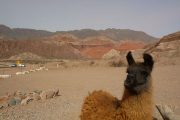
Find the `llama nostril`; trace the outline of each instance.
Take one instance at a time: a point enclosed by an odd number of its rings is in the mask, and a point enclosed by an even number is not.
[[[126,80],[124,82],[124,86],[127,87],[131,87],[132,86],[134,82],[135,76],[134,74],[128,74]]]
[[[129,79],[127,79],[126,82],[127,84],[131,84],[131,80]]]
[[[124,83],[124,84],[126,87],[130,87],[133,83],[134,82],[130,79],[126,79]]]

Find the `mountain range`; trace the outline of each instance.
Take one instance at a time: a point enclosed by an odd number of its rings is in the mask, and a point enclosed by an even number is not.
[[[140,31],[136,31],[127,29],[115,29],[97,30],[87,29],[68,31],[63,31],[51,32],[43,30],[28,29],[20,28],[11,28],[4,25],[0,25],[0,59],[16,58],[11,56],[16,56],[21,54],[26,55],[26,53],[34,54],[34,56],[39,56],[43,58],[59,58],[72,59],[87,58],[98,59],[100,58],[111,49],[115,49],[119,51],[130,50],[141,49],[147,44],[157,41],[158,39],[145,33]]]
[[[84,39],[90,37],[106,36],[107,37],[111,39],[116,41],[125,40],[133,40],[144,41],[148,42],[154,40],[158,39],[154,37],[149,35],[144,32],[140,31],[136,31],[128,29],[117,29],[113,28],[111,29],[109,28],[105,30],[100,30],[86,29],[67,31],[59,31],[53,32],[42,30],[29,29],[21,28],[11,28],[7,26],[3,25],[0,25],[0,36],[6,38],[19,40],[26,39],[37,39],[51,36],[57,34],[64,34],[66,33],[71,34],[75,36],[80,39]]]

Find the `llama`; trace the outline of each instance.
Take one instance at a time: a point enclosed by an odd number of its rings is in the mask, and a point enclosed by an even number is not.
[[[133,58],[131,52],[128,52],[127,56],[126,56],[128,64],[127,73],[127,77],[125,81],[124,82],[124,92],[121,100],[119,100],[115,97],[106,92],[101,90],[99,91],[95,91],[85,98],[84,103],[82,106],[81,114],[80,116],[81,120],[151,120],[153,119],[152,114],[153,109],[152,94],[152,85],[151,74],[153,67],[154,62],[152,57],[148,54],[144,53],[143,57],[144,61],[145,62],[142,62],[136,63]]]

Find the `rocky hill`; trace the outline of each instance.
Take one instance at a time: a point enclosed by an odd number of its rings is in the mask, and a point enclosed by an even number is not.
[[[136,31],[128,29],[116,29],[114,28],[110,29],[111,28],[104,30],[98,30],[86,29],[70,31],[60,31],[56,33],[68,33],[72,34],[77,37],[83,39],[90,37],[104,36],[109,38],[115,41],[127,40],[142,41],[151,42],[155,40],[156,40],[158,39],[145,33],[141,31]]]
[[[110,50],[113,49],[115,49],[119,51],[123,51],[140,49],[144,47],[147,43],[146,42],[129,40],[117,41],[115,41],[105,36],[89,37],[84,39],[80,39],[77,37],[69,33],[61,33],[45,38],[43,41],[49,44],[55,44],[59,46],[68,45],[73,47],[77,49],[81,54],[83,56],[86,58],[93,58],[97,59],[102,58],[102,56]]]
[[[179,58],[180,58],[180,31],[179,32],[173,33],[165,36],[160,39],[160,41],[153,45],[148,48],[147,48],[146,52],[152,53],[156,60],[156,61],[160,61],[164,63],[165,64],[171,63],[173,64],[180,60]]]
[[[112,49],[118,50],[119,51],[134,50],[143,48],[145,45],[155,41],[157,39],[151,36],[150,36],[143,32],[126,29],[116,29],[96,30],[86,29],[80,30],[61,32],[54,32],[56,33],[41,30],[27,29],[14,28],[12,29],[4,25],[0,25],[0,58],[4,59],[11,58],[11,56],[15,56],[20,55],[24,53],[31,53],[35,55],[40,56],[43,58],[58,58],[73,59],[86,58],[97,59],[102,58],[103,55]]]
[[[161,43],[166,42],[168,42],[180,40],[180,31],[173,33],[163,37],[160,41]]]
[[[141,31],[136,31],[128,29],[117,29],[111,28],[113,29],[100,30],[86,29],[69,31],[65,31],[51,32],[43,30],[28,29],[22,28],[11,28],[7,26],[3,25],[0,25],[0,34],[1,38],[2,36],[6,38],[17,39],[17,40],[22,39],[38,39],[40,38],[52,36],[52,35],[61,33],[64,34],[66,33],[71,34],[75,36],[80,39],[84,39],[89,37],[93,37],[104,36],[116,41],[127,40],[137,40],[149,42],[155,40],[157,40],[158,39],[145,33]]]
[[[26,39],[24,40],[31,39],[38,39],[44,37],[50,36],[54,34],[53,33],[48,31],[42,30],[29,29],[19,28],[15,28],[11,29],[10,27],[4,25],[0,25],[0,36],[4,38],[19,40]]]
[[[3,59],[8,59],[12,56],[18,55],[24,53],[30,53],[35,54],[44,58],[54,59],[55,58],[75,59],[81,59],[83,58],[79,51],[80,50],[78,50],[70,45],[66,44],[61,46],[59,46],[55,44],[50,44],[43,42],[45,41],[39,40],[0,40],[0,58]]]

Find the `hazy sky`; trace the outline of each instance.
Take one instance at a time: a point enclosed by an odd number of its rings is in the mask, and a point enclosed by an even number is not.
[[[0,24],[4,24],[11,27],[27,28],[42,29],[53,31],[69,30],[78,29],[88,28],[97,29],[116,28],[121,29],[131,29],[136,30],[143,31],[151,35],[158,37],[180,30],[180,0],[0,0]]]

